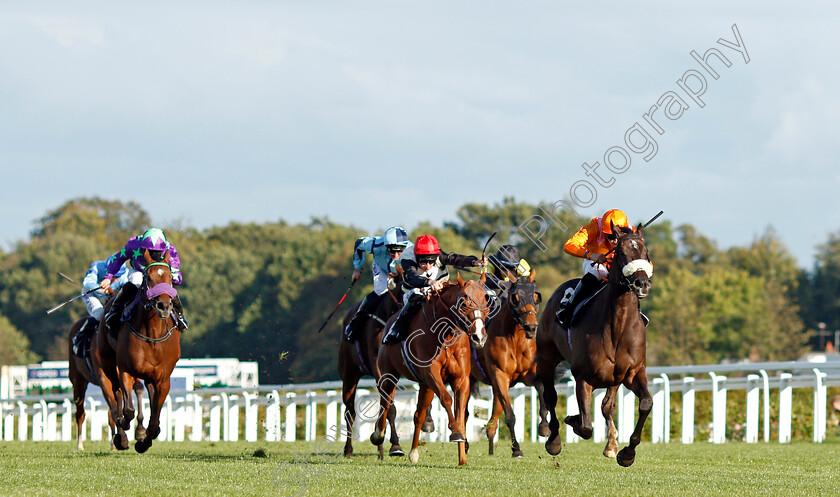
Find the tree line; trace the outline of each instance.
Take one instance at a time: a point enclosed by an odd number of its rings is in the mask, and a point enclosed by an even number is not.
[[[354,239],[371,233],[315,217],[308,223],[231,224],[202,230],[178,226],[160,226],[179,250],[185,282],[179,289],[191,327],[182,337],[183,357],[230,357],[259,362],[261,383],[305,382],[335,379],[341,310],[321,335],[316,331],[349,285]],[[826,330],[840,329],[840,231],[834,233],[819,247],[814,268],[800,269],[771,227],[747,246],[723,250],[689,224],[675,225],[662,219],[644,232],[655,268],[652,293],[641,305],[652,321],[648,331],[648,365],[708,364],[724,360],[794,360],[820,343],[816,331],[821,322]],[[130,236],[143,233],[150,225],[150,217],[140,205],[96,198],[81,198],[68,201],[38,219],[29,239],[17,243],[9,253],[0,252],[0,365],[67,359],[67,333],[72,322],[87,315],[81,301],[73,303],[48,316],[45,310],[77,294],[72,285],[57,276],[58,271],[81,280],[91,261],[103,259],[120,249]],[[537,272],[538,287],[546,299],[562,281],[581,275],[581,261],[563,253],[562,246],[575,230],[590,220],[565,212],[557,214],[568,230],[551,229],[541,238],[548,248],[545,252],[522,236],[518,226],[536,211],[536,206],[506,198],[493,205],[465,204],[455,214],[456,220],[437,227],[423,222],[409,234],[413,238],[422,234],[435,234],[444,250],[477,255],[490,233],[498,231],[493,243],[514,243]],[[368,260],[363,278],[353,289],[342,311],[371,290]]]

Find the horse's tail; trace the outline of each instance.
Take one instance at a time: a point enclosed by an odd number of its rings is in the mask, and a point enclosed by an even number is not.
[[[480,382],[475,380],[470,379],[470,392],[469,396],[472,397],[478,397],[480,392],[479,393],[480,387]]]

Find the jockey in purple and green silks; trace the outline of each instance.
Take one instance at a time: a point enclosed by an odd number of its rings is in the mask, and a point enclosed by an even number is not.
[[[116,331],[119,324],[119,318],[126,306],[135,296],[138,288],[142,285],[146,259],[144,255],[147,250],[151,259],[156,262],[162,262],[168,253],[173,280],[173,285],[180,285],[182,281],[182,275],[180,271],[180,262],[176,247],[167,241],[163,231],[157,228],[150,228],[142,235],[130,238],[122,250],[110,258],[106,276],[101,285],[103,290],[107,290],[116,273],[124,263],[128,262],[128,284],[122,286],[104,319],[109,330]],[[183,332],[188,328],[188,323],[183,314],[183,307],[177,294],[172,300],[176,324],[179,330]]]
[[[353,265],[354,269],[351,279],[354,284],[360,278],[366,254],[373,255],[372,272],[374,289],[364,300],[345,329],[345,337],[349,342],[355,339],[354,333],[364,319],[375,311],[393,279],[392,275],[397,273],[396,266],[397,262],[404,250],[413,245],[404,229],[399,226],[390,227],[381,237],[361,237],[356,240],[354,247]]]

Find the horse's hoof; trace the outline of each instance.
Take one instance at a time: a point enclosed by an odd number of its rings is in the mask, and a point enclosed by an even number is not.
[[[467,441],[465,437],[461,433],[457,432],[454,432],[450,434],[449,439],[450,442],[465,442]]]
[[[544,437],[548,437],[551,434],[548,422],[543,421],[539,424],[538,429],[538,436]]]
[[[116,433],[113,438],[113,444],[116,449],[121,450],[125,450],[129,448],[129,444],[127,436],[123,433]]]
[[[635,457],[635,450],[628,447],[626,447],[619,452],[616,459],[619,465],[623,467],[628,467],[632,465],[634,461]]]
[[[371,434],[370,439],[371,443],[376,446],[381,446],[384,442],[384,433],[381,433],[375,432]]]
[[[139,453],[144,453],[151,447],[152,443],[151,439],[145,438],[146,439],[138,440],[135,444],[135,450]]]
[[[489,456],[493,456],[494,454],[494,445],[492,441],[492,439],[489,444],[488,453]]]
[[[419,453],[418,449],[415,448],[410,451],[409,455],[409,459],[411,463],[416,464],[419,460]]]
[[[140,440],[146,438],[148,432],[144,429],[137,428],[136,430],[135,428],[135,440]]]
[[[435,428],[434,421],[430,419],[426,419],[428,420],[425,420],[423,424],[422,423],[421,431],[427,433],[431,433],[435,431]]]
[[[352,446],[345,447],[345,448],[343,453],[344,457],[348,457],[352,456],[353,452],[353,450]]]
[[[390,448],[389,452],[389,456],[397,457],[401,457],[405,455],[405,454],[401,447],[397,444],[395,444]]]
[[[522,458],[523,456],[523,452],[519,449],[514,449],[512,452],[512,457],[515,458]]]
[[[603,451],[603,455],[608,458],[616,458],[616,449],[614,448],[607,448]]]
[[[560,453],[562,449],[562,443],[558,435],[553,439],[549,439],[545,444],[546,451],[551,455],[556,455]]]

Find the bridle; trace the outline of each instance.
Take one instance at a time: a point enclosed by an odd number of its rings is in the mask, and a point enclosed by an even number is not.
[[[177,292],[170,283],[159,283],[150,288],[148,287],[151,283],[148,273],[150,269],[155,266],[162,266],[168,268],[171,275],[171,266],[163,262],[154,262],[144,267],[144,273],[143,282],[141,286],[141,301],[143,301],[143,308],[146,312],[154,310],[154,303],[161,295],[166,294],[173,298],[177,297]],[[126,324],[129,330],[133,335],[142,340],[151,343],[160,343],[165,341],[170,338],[173,332],[177,329],[177,325],[173,325],[163,337],[159,338],[151,338],[140,333],[129,320]]]

